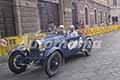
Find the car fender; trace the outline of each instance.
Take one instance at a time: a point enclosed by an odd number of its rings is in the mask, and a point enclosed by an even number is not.
[[[19,46],[11,50],[8,54],[8,56],[11,56],[15,51],[19,51],[24,52],[25,51],[29,52],[25,46]],[[23,54],[24,54],[24,53],[23,52]]]
[[[87,40],[91,40],[93,46],[93,38],[89,36],[88,35]]]
[[[93,45],[93,38],[89,37],[91,36],[86,36],[84,42],[84,43],[82,47],[83,51],[88,44],[88,40],[91,40]]]
[[[64,58],[64,53],[61,49],[57,47],[54,47],[52,48],[45,53],[45,56],[48,57],[52,54],[54,53],[52,52],[59,51],[63,58]]]
[[[92,40],[93,42],[93,38],[89,36],[86,36],[85,39],[88,40]]]

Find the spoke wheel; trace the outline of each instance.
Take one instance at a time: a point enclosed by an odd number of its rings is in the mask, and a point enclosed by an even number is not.
[[[13,52],[11,56],[9,58],[8,63],[9,69],[13,72],[17,74],[21,73],[25,71],[27,67],[26,65],[21,65],[21,61],[23,57],[24,58],[25,57],[22,52],[18,51],[14,51],[16,52]]]
[[[45,70],[46,74],[50,77],[54,76],[58,71],[62,63],[62,58],[61,54],[57,51],[55,52],[51,55],[49,57],[45,65]]]
[[[90,56],[90,52],[92,51],[93,44],[92,40],[88,40],[88,43],[86,47],[86,52],[84,53],[88,56]]]

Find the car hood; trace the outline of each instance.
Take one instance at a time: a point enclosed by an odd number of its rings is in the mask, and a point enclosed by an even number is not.
[[[38,40],[45,41],[52,40],[56,40],[63,39],[65,37],[61,35],[49,35],[44,38]]]

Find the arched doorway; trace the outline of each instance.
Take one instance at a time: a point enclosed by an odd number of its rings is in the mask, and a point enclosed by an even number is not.
[[[41,26],[40,24],[41,30],[46,32],[48,30],[49,24],[53,24],[57,26],[58,27],[60,23],[60,19],[59,16],[60,18],[59,11],[59,3],[57,3],[51,2],[46,0],[46,1],[41,0],[37,0],[39,1],[38,4],[40,18],[40,22]]]
[[[89,8],[85,7],[85,25],[89,25],[89,14],[88,9]]]

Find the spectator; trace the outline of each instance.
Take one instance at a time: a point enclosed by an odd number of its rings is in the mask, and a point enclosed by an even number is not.
[[[79,22],[76,22],[75,27],[75,31],[77,28],[78,30],[80,25]]]
[[[80,28],[84,29],[85,28],[84,23],[83,21],[80,21]]]
[[[48,25],[48,30],[46,31],[52,33],[56,32],[57,29],[56,26],[53,21],[50,21]]]

